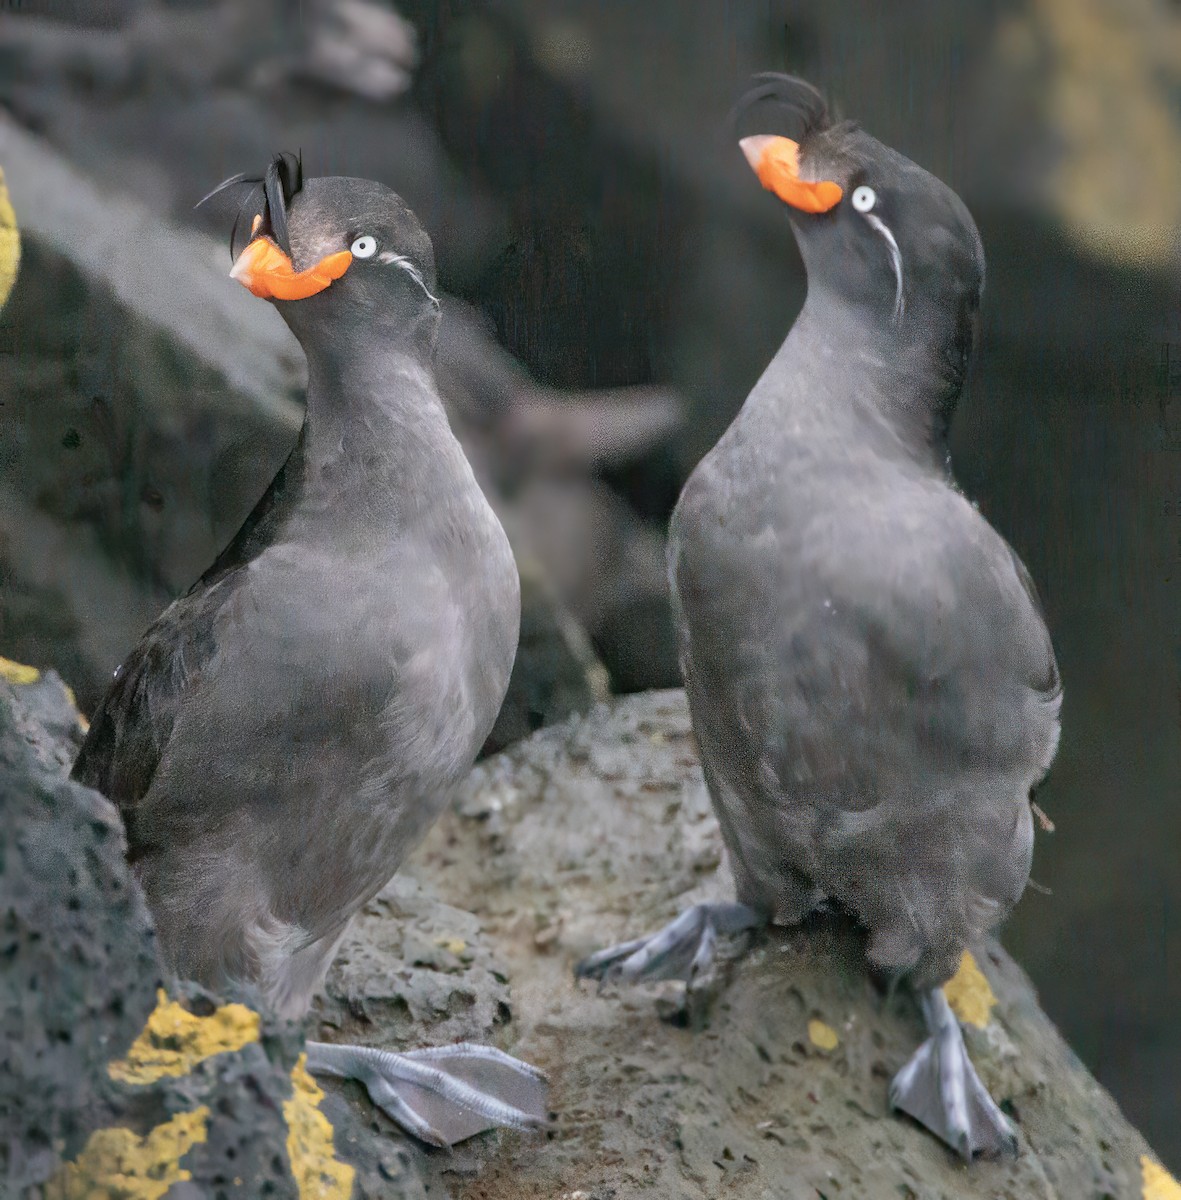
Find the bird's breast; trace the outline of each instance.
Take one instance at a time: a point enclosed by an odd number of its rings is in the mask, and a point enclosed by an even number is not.
[[[357,529],[316,515],[287,529],[287,535],[251,562],[248,581],[221,620],[236,627],[224,643],[244,648],[258,686],[277,688],[277,695],[318,697],[318,705],[301,704],[292,718],[312,723],[327,737],[334,725],[367,732],[365,744],[382,777],[414,775],[441,783],[468,767],[496,716],[511,673],[519,622],[519,593],[514,561],[503,531],[481,496],[461,499],[457,510],[434,509],[428,522],[374,519]]]

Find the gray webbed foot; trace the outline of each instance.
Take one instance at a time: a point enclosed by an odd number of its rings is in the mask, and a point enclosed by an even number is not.
[[[541,1071],[490,1046],[461,1043],[399,1053],[357,1045],[308,1042],[307,1066],[312,1073],[357,1079],[364,1084],[373,1103],[414,1136],[434,1146],[448,1147],[497,1125],[525,1130],[543,1128],[548,1124],[546,1079]]]
[[[619,980],[631,983],[641,980],[680,979],[691,985],[711,974],[716,958],[718,937],[731,937],[763,925],[766,920],[753,909],[741,904],[701,904],[688,909],[663,928],[654,934],[610,947],[589,956],[575,965],[575,977],[598,979],[601,985]]]
[[[921,997],[923,1012],[930,1036],[891,1081],[889,1104],[913,1117],[970,1162],[976,1153],[986,1157],[1017,1156],[1018,1139],[1010,1122],[991,1098],[970,1062],[960,1026],[941,988],[936,988]]]

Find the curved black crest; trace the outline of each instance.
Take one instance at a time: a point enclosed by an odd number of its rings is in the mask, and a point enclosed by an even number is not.
[[[814,86],[797,77],[769,72],[755,76],[749,88],[735,105],[730,117],[732,129],[741,134],[772,134],[790,137],[801,144],[810,134],[827,128],[830,124],[827,106],[823,96]]]
[[[235,240],[242,216],[260,184],[263,191],[262,221],[258,233],[270,236],[285,253],[291,254],[287,216],[287,210],[294,196],[301,190],[303,182],[302,154],[294,155],[283,151],[274,157],[262,177],[250,177],[244,174],[239,174],[226,179],[198,202],[194,207],[199,207],[215,196],[231,188],[243,186],[250,188],[240,205],[230,235],[231,257],[235,250]]]

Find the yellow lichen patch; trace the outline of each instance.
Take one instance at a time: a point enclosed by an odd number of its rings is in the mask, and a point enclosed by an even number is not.
[[[943,986],[946,998],[960,1021],[982,1029],[988,1025],[992,1008],[996,1005],[997,999],[984,975],[970,952],[965,951],[958,972]]]
[[[1140,1159],[1142,1171],[1142,1200],[1181,1200],[1181,1184],[1161,1166],[1143,1154]]]
[[[808,1036],[813,1045],[825,1052],[831,1052],[839,1045],[839,1036],[834,1028],[818,1019],[811,1019],[808,1024]]]
[[[101,1130],[92,1134],[78,1159],[62,1167],[45,1186],[45,1200],[160,1200],[174,1183],[190,1180],[192,1173],[180,1167],[180,1159],[196,1144],[206,1139],[209,1110],[203,1106],[191,1112],[183,1113],[156,1127],[142,1138],[129,1129],[119,1127]]]
[[[3,305],[11,291],[17,275],[20,261],[20,240],[16,217],[9,196],[2,169],[0,169],[0,306]]]
[[[25,685],[37,682],[40,677],[41,673],[37,668],[15,662],[0,656],[0,677],[14,685]],[[0,220],[2,220],[2,209],[0,209]],[[0,193],[0,201],[4,197]]]
[[[325,1095],[306,1069],[306,1055],[301,1055],[291,1075],[293,1091],[291,1098],[284,1102],[284,1114],[288,1129],[287,1148],[292,1174],[297,1184],[301,1200],[347,1200],[351,1195],[355,1171],[351,1166],[336,1160],[332,1126],[318,1106]]]
[[[456,937],[441,937],[436,940],[436,944],[447,950],[452,954],[457,956],[463,953],[467,948],[467,944],[463,939]]]
[[[180,1076],[188,1073],[201,1061],[216,1054],[238,1050],[259,1038],[259,1015],[242,1004],[230,1004],[220,1007],[207,1018],[188,1013],[178,1002],[168,1000],[162,988],[158,993],[158,1002],[147,1023],[124,1059],[110,1064],[107,1071],[115,1081],[130,1084],[148,1084],[166,1076]]]
[[[70,704],[76,711],[78,708],[77,699],[74,691],[69,685],[63,684],[63,688]],[[88,733],[90,726],[88,719],[79,711],[76,714],[77,722],[83,733]]]
[[[1041,123],[1056,147],[1041,180],[1035,182],[1073,240],[1087,253],[1122,265],[1166,267],[1176,250],[1181,208],[1181,124],[1173,98],[1181,81],[1181,27],[1167,5],[1150,0],[1028,0],[997,26],[995,76],[1008,81],[1008,93],[1036,95],[1038,107],[1027,119]]]

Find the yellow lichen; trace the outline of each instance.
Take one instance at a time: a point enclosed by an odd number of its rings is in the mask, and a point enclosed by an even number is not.
[[[37,668],[15,662],[0,656],[0,677],[14,685],[25,685],[37,682],[40,677],[41,673]],[[2,236],[3,206],[4,195],[2,189],[2,174],[0,174],[0,291],[3,290]]]
[[[1013,78],[1012,94],[1028,90],[1041,98],[1042,110],[1032,118],[1043,122],[1057,147],[1039,186],[1068,233],[1088,254],[1121,264],[1165,267],[1175,254],[1181,208],[1181,125],[1173,99],[1181,80],[1181,25],[1160,0],[1030,0],[998,25],[996,72]]]
[[[70,705],[76,710],[78,707],[76,695],[74,691],[69,685],[63,684],[63,688]],[[76,717],[77,722],[83,733],[88,733],[90,726],[89,721],[80,711],[76,711]]]
[[[457,956],[463,953],[467,948],[467,944],[463,939],[456,937],[448,937],[444,936],[436,939],[436,944],[447,950],[452,954]]]
[[[287,1148],[291,1170],[302,1200],[346,1200],[351,1195],[355,1171],[351,1166],[336,1160],[332,1126],[318,1106],[325,1095],[306,1069],[306,1055],[301,1055],[291,1074],[292,1096],[283,1105],[288,1131]]]
[[[229,1004],[218,1008],[208,1017],[197,1016],[187,1011],[177,1002],[168,1000],[162,988],[158,993],[158,1003],[125,1059],[109,1064],[108,1073],[116,1081],[128,1084],[148,1084],[166,1076],[180,1076],[186,1074],[201,1061],[216,1054],[235,1051],[259,1038],[259,1015],[242,1004]]]
[[[955,976],[943,986],[946,998],[960,1021],[982,1029],[988,1025],[992,1008],[997,1004],[997,999],[984,975],[970,952],[965,951]]]
[[[0,307],[7,300],[17,276],[20,260],[20,238],[15,214],[9,196],[2,169],[0,169]]]
[[[1142,1154],[1140,1161],[1142,1170],[1142,1200],[1181,1200],[1181,1184],[1160,1165]]]
[[[132,1130],[120,1127],[100,1130],[92,1134],[78,1158],[62,1167],[45,1186],[45,1200],[160,1200],[174,1183],[191,1180],[191,1172],[180,1167],[180,1159],[196,1144],[206,1140],[209,1109],[203,1106],[191,1112],[181,1113],[139,1138]]]
[[[839,1036],[835,1029],[818,1019],[811,1019],[808,1024],[808,1036],[813,1045],[826,1052],[830,1052],[836,1048],[839,1043]]]

